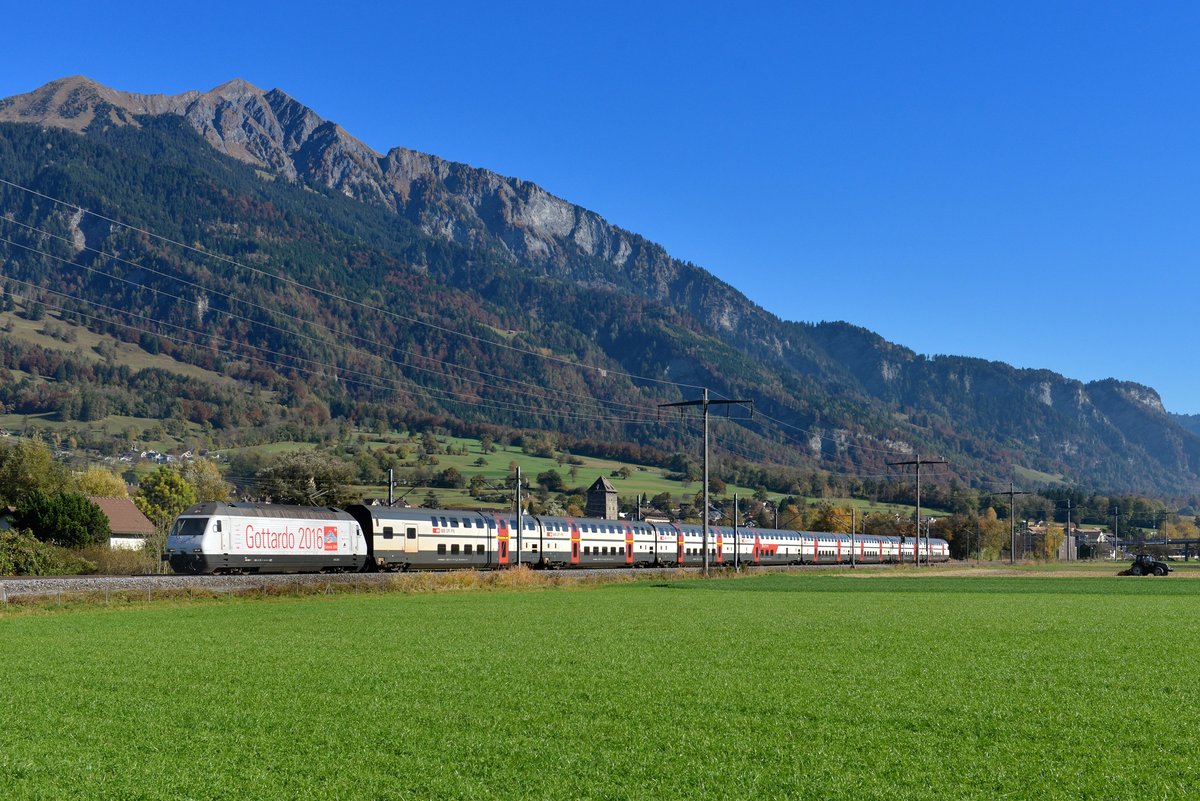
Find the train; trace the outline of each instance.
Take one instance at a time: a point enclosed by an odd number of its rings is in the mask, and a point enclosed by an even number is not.
[[[593,568],[694,567],[704,564],[703,528],[699,524],[536,515],[497,511],[467,511],[356,505],[340,508],[247,503],[204,502],[189,507],[172,524],[162,557],[177,574],[212,574],[498,569],[521,565],[551,569]],[[937,537],[917,542],[912,538],[718,526],[709,526],[709,564],[714,567],[812,564],[946,562],[949,558],[949,543]]]

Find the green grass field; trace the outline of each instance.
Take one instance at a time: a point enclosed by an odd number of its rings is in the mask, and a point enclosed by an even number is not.
[[[359,798],[368,799],[483,798],[911,798],[1191,798],[1200,790],[1200,686],[1195,679],[1200,581],[1100,578],[915,576],[902,570],[655,582],[584,588],[237,600],[1,617],[0,796],[6,799],[47,798]]]

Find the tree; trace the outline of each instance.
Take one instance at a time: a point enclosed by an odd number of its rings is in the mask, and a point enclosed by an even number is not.
[[[128,493],[125,482],[121,477],[106,469],[99,467],[92,467],[77,477],[77,485],[80,492],[86,496],[108,498],[128,498]]]
[[[138,493],[134,499],[135,505],[161,530],[166,530],[174,519],[190,506],[196,502],[195,490],[176,469],[166,466],[160,466],[139,481]]]
[[[52,453],[44,443],[30,440],[24,440],[12,445],[0,444],[0,505],[15,505],[28,493],[37,489],[50,494],[74,487],[74,479],[67,468],[54,461]]]
[[[338,506],[354,502],[357,497],[350,486],[355,471],[354,466],[336,457],[313,450],[306,450],[280,454],[259,471],[258,479],[262,494],[274,502],[305,505]]]
[[[850,528],[851,516],[849,511],[833,505],[827,502],[823,502],[817,507],[817,512],[811,523],[811,530],[821,532],[848,532]]]
[[[1180,518],[1176,520],[1164,523],[1161,530],[1163,535],[1169,540],[1176,539],[1196,539],[1200,534],[1194,521],[1186,518]]]
[[[461,489],[467,484],[465,478],[459,470],[453,467],[449,467],[438,473],[434,481],[435,486],[446,488]]]
[[[555,470],[552,469],[538,474],[536,478],[538,485],[543,487],[549,492],[562,492],[565,488],[565,483],[561,475]]]
[[[209,459],[199,458],[186,463],[183,467],[181,473],[183,477],[193,488],[195,492],[196,502],[209,501],[227,501],[231,499],[230,485],[223,478],[217,465]]]
[[[16,527],[30,529],[39,540],[67,547],[79,547],[107,542],[111,534],[108,520],[101,509],[80,493],[60,493],[48,494],[39,489],[35,489],[24,497],[15,509],[14,520]]]
[[[1010,531],[1008,525],[999,520],[994,508],[989,507],[979,519],[980,539],[982,554],[985,559],[998,559],[1005,548],[1010,546]]]
[[[1045,531],[1040,543],[1040,549],[1039,558],[1046,560],[1054,559],[1058,554],[1061,548],[1064,538],[1064,526],[1047,520],[1045,523]]]

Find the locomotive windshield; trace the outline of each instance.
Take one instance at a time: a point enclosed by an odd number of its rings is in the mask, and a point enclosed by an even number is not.
[[[181,518],[176,521],[169,536],[200,536],[204,534],[208,519],[206,518]]]

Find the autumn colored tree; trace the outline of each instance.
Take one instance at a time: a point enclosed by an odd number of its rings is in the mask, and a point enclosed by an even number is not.
[[[837,507],[827,502],[823,502],[817,507],[816,514],[810,522],[811,530],[821,532],[850,532],[851,514],[849,510]]]
[[[1009,526],[1004,522],[999,520],[995,510],[989,507],[979,519],[981,549],[983,558],[991,560],[1000,558],[1002,552],[1010,546],[1010,533]]]
[[[107,469],[100,467],[92,467],[77,477],[77,485],[80,492],[86,496],[106,498],[128,498],[128,492],[124,479]]]
[[[354,466],[335,456],[314,450],[305,450],[280,454],[258,472],[258,483],[262,494],[275,502],[305,505],[339,506],[354,502],[358,498],[350,485],[355,473]]]
[[[175,518],[187,508],[196,502],[195,490],[176,469],[163,465],[141,479],[134,501],[138,507],[155,525],[161,531],[166,530]]]
[[[74,488],[75,482],[69,470],[55,461],[49,448],[43,443],[32,440],[22,440],[12,445],[0,444],[0,506],[17,505],[26,495],[35,490],[39,490],[48,495]]]
[[[206,458],[198,458],[188,462],[181,468],[181,475],[195,490],[196,502],[209,501],[228,501],[231,497],[231,489],[229,483],[224,480],[216,463]]]

